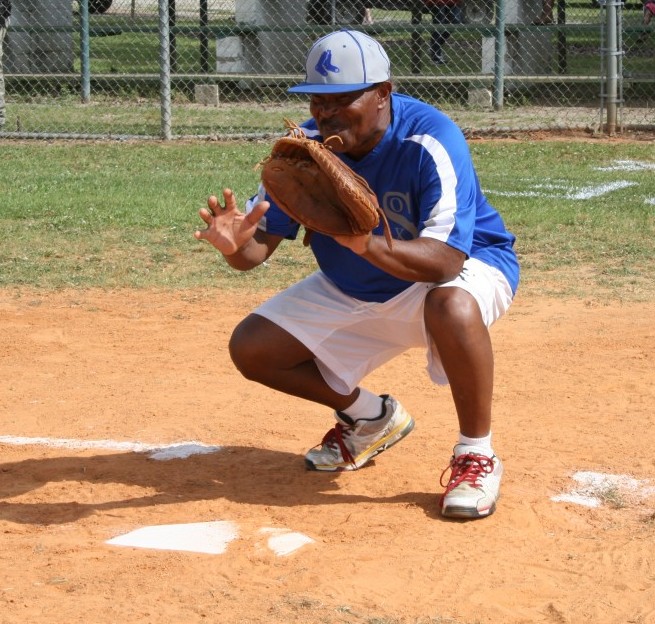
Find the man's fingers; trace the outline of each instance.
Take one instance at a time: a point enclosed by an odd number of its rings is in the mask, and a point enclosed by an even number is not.
[[[256,225],[269,208],[271,204],[267,201],[262,201],[255,205],[248,214],[241,213],[238,209],[235,196],[231,189],[223,189],[224,206],[222,206],[215,195],[208,196],[207,207],[199,209],[199,215],[209,228],[202,230],[196,230],[193,237],[197,240],[206,240],[216,245],[215,238],[219,229],[224,234],[229,230],[238,227],[249,231],[251,227]]]
[[[225,203],[225,210],[236,210],[237,208],[236,198],[232,190],[226,187],[223,191],[223,195]]]
[[[216,214],[217,210],[221,209],[220,208],[220,205],[218,201],[218,199],[215,195],[211,195],[208,199],[207,201],[208,211],[212,214]]]
[[[270,206],[270,203],[267,201],[261,201],[256,204],[248,215],[248,221],[253,225],[258,222],[265,213],[266,213]]]
[[[204,222],[208,225],[210,224],[214,213],[210,211],[211,210],[207,208],[204,208],[200,209],[198,214]]]
[[[214,195],[209,196],[207,200],[207,211],[213,216],[222,211],[232,211],[237,209],[237,205],[235,196],[232,190],[226,187],[223,191],[223,196],[225,204],[224,206],[221,205],[217,197]]]

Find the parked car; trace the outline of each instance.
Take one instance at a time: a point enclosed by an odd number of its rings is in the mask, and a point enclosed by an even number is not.
[[[89,0],[89,12],[93,14],[100,14],[104,13],[111,7],[113,0]]]

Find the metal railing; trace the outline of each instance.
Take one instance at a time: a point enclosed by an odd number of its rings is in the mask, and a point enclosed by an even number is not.
[[[532,24],[542,8],[541,0],[498,0],[492,4],[470,4],[476,8],[475,18],[443,23],[421,2],[384,0],[369,7],[373,23],[352,23],[352,15],[361,11],[362,2],[333,2],[331,23],[317,24],[308,20],[306,1],[248,0],[238,3],[214,0],[109,0],[90,6],[95,0],[80,0],[72,5],[66,0],[14,0],[15,11],[5,46],[5,76],[7,88],[7,123],[1,136],[146,137],[170,139],[181,136],[224,138],[267,135],[281,130],[281,117],[306,115],[304,100],[287,94],[286,88],[303,77],[303,58],[310,43],[321,34],[345,26],[366,31],[384,44],[392,60],[396,88],[427,100],[452,115],[463,127],[490,132],[527,129],[582,128],[613,134],[627,128],[653,128],[655,93],[655,31],[644,25],[637,4],[627,10],[619,0],[609,0],[601,5],[558,2],[552,24]],[[439,42],[447,58],[435,63],[435,41]],[[339,19],[339,11],[350,14],[347,22]]]

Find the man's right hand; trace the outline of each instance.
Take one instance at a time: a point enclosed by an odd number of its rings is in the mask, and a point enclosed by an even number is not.
[[[209,197],[207,202],[208,208],[201,208],[198,214],[208,227],[203,230],[197,230],[193,236],[198,240],[204,240],[210,243],[225,256],[230,256],[236,253],[252,239],[257,229],[259,221],[269,208],[269,202],[263,201],[256,204],[251,212],[247,214],[242,212],[238,209],[235,196],[231,189],[227,188],[223,190],[224,205],[221,205],[217,197],[213,195]]]

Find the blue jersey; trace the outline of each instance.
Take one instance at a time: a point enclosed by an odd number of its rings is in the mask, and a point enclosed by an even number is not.
[[[394,238],[406,240],[422,237],[433,238],[500,270],[506,277],[513,291],[517,290],[519,275],[518,262],[513,247],[515,236],[507,231],[499,214],[489,203],[481,190],[465,138],[455,123],[443,113],[428,104],[404,95],[393,93],[391,97],[392,120],[380,142],[361,160],[355,161],[340,153],[342,160],[369,183],[387,217]],[[319,266],[329,279],[348,295],[364,301],[384,302],[390,299],[412,284],[387,273],[338,243],[331,237],[313,232],[310,244]],[[260,225],[266,232],[288,238],[296,238],[299,226],[281,211],[267,194],[271,206]],[[302,126],[308,137],[322,140],[312,118]],[[249,201],[249,207],[265,196],[261,188],[260,194]],[[383,235],[383,227],[381,223],[374,233]]]

